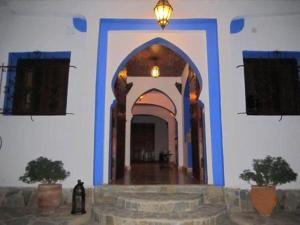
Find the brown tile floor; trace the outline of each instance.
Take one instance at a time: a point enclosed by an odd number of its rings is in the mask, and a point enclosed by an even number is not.
[[[199,182],[192,177],[181,171],[180,171],[175,167],[158,163],[140,163],[131,165],[131,170],[125,172],[125,177],[121,179],[116,180],[113,184],[137,185],[154,184],[199,184]]]

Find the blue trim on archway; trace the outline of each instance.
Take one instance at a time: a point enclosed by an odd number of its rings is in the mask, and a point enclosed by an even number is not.
[[[224,186],[224,177],[222,131],[220,97],[219,66],[218,44],[217,23],[217,19],[173,19],[166,29],[167,30],[206,30],[208,68],[209,80],[210,117],[211,129],[212,160],[213,168],[213,184],[219,186]],[[105,95],[106,73],[107,58],[108,38],[108,31],[135,30],[160,30],[160,26],[157,26],[156,20],[146,19],[101,19],[100,23],[98,45],[98,56],[96,84],[95,124],[94,153],[94,186],[103,184],[104,142],[104,131],[105,109]],[[188,61],[193,70],[198,71],[193,63]],[[119,69],[126,64],[119,66]],[[186,55],[185,59],[190,59]],[[185,55],[182,51],[181,56]]]
[[[187,145],[188,155],[187,153],[188,168],[192,168],[193,164],[192,156],[193,158],[192,152],[191,133],[191,128],[190,105],[190,95],[189,97],[190,91],[190,81],[191,80],[187,79],[185,87],[183,97],[184,95],[183,106],[184,125],[184,138]]]

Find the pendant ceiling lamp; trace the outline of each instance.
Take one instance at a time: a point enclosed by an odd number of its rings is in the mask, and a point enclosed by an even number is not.
[[[156,5],[154,9],[155,14],[159,25],[160,25],[163,30],[165,27],[169,22],[169,20],[173,11],[173,9],[168,0],[159,0]]]
[[[158,66],[153,66],[151,72],[151,76],[154,78],[158,78],[160,75],[160,70]]]

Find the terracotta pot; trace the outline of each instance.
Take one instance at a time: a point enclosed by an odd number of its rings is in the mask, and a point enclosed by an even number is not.
[[[276,191],[274,186],[252,186],[251,191],[251,199],[253,206],[258,212],[261,215],[266,216],[270,216],[274,207],[276,206]]]
[[[55,212],[55,209],[59,207],[61,203],[62,195],[62,185],[60,184],[39,184],[38,186],[38,190],[37,194],[38,198],[38,206],[42,214],[45,215],[51,214]]]

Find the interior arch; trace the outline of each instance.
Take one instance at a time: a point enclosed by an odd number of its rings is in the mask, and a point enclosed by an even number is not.
[[[133,112],[133,107],[134,109],[135,105],[154,105],[162,107],[166,109],[171,112],[174,116],[178,113],[177,112],[176,106],[174,102],[167,94],[162,91],[158,89],[154,88],[155,89],[151,89],[139,95],[139,96],[135,101],[131,108],[132,109],[131,111]],[[160,100],[158,103],[157,99],[159,98],[153,99],[156,97],[160,96]]]

